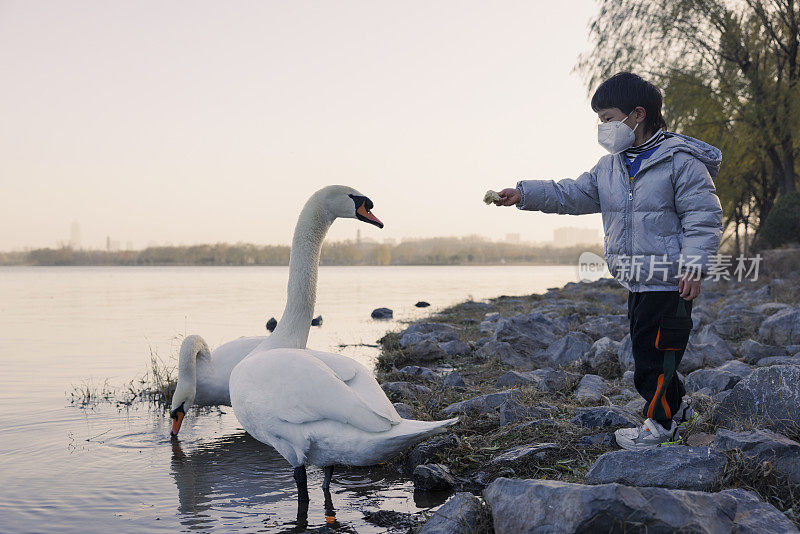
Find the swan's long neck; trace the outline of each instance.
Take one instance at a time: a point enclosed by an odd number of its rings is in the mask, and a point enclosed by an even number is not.
[[[282,316],[275,330],[270,337],[271,342],[287,348],[305,348],[307,342],[315,305],[318,270],[322,243],[333,221],[326,213],[316,196],[312,196],[302,210],[295,229],[290,256],[287,302]]]
[[[190,399],[193,403],[197,390],[197,357],[210,358],[210,352],[206,343],[200,336],[193,335],[187,337],[183,342],[181,346],[178,361],[178,381],[174,395],[174,399]]]

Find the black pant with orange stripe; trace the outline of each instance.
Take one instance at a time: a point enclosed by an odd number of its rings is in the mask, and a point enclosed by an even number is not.
[[[635,368],[634,373],[634,383],[637,390],[647,403],[642,415],[653,419],[669,430],[672,417],[679,407],[685,390],[676,373],[684,351],[666,351],[655,348],[661,317],[667,313],[674,313],[678,304],[679,295],[678,291],[652,291],[650,292],[629,292],[628,301],[628,312]],[[691,317],[691,301],[686,303],[686,312]]]

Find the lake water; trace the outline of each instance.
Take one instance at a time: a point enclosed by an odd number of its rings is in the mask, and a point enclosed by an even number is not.
[[[177,444],[168,439],[170,420],[165,411],[142,403],[123,408],[103,403],[83,408],[68,403],[73,385],[121,385],[145,372],[152,351],[173,364],[181,335],[200,333],[212,347],[242,335],[264,335],[266,319],[281,316],[289,271],[282,267],[39,267],[13,267],[0,269],[0,532],[77,532],[226,531],[300,532],[326,525],[320,469],[309,469],[311,501],[306,517],[298,512],[291,469],[283,457],[243,432],[230,407],[200,409],[185,420]],[[311,330],[308,347],[341,352],[371,366],[378,349],[367,347],[338,348],[340,344],[372,344],[388,330],[401,328],[403,323],[471,297],[478,300],[496,296],[529,294],[577,280],[576,266],[489,266],[485,267],[321,267],[316,312],[324,317],[323,326]],[[341,532],[383,532],[363,519],[363,511],[384,509],[410,513],[437,507],[446,496],[415,495],[410,480],[399,472],[379,468],[337,469],[331,486],[336,522],[328,525]],[[372,321],[371,310],[385,305],[396,312],[393,321]],[[418,309],[413,306],[419,299],[431,302],[432,308]]]

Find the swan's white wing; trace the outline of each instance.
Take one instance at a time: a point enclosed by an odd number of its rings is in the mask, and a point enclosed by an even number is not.
[[[366,367],[353,359],[339,354],[309,350],[312,355],[322,361],[361,398],[375,412],[394,423],[400,423],[401,418],[370,370]]]
[[[294,424],[299,424],[328,419],[351,425],[367,432],[381,432],[391,429],[393,422],[384,409],[376,411],[352,388],[337,376],[336,371],[306,349],[272,349],[253,353],[235,368],[231,377],[231,395],[235,412],[244,426],[248,420],[257,425],[268,418],[275,418]],[[339,362],[339,371],[348,376],[346,367]]]

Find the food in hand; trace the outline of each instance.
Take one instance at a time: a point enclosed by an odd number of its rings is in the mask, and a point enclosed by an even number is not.
[[[488,205],[501,200],[500,194],[493,190],[489,190],[485,193],[483,201]]]

